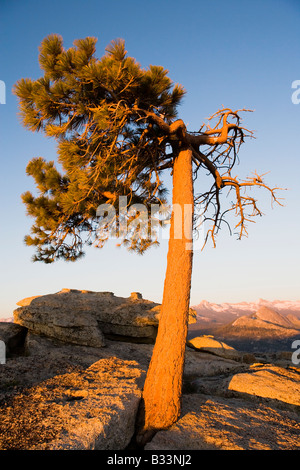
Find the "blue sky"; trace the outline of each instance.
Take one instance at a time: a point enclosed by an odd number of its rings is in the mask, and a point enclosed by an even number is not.
[[[300,0],[269,0],[248,2],[239,0],[181,1],[154,0],[148,3],[134,0],[107,2],[100,0],[53,0],[47,3],[35,0],[0,0],[0,79],[6,83],[6,104],[0,104],[1,205],[0,210],[1,290],[0,317],[11,316],[18,300],[28,296],[50,293],[66,288],[112,291],[117,295],[128,296],[133,291],[140,291],[145,298],[161,302],[166,265],[167,241],[163,241],[160,248],[151,250],[142,257],[117,248],[112,241],[103,250],[89,249],[84,259],[71,264],[64,262],[47,265],[31,262],[32,250],[24,245],[23,238],[29,231],[32,222],[26,215],[20,196],[25,190],[34,190],[33,182],[24,172],[30,158],[41,156],[49,160],[56,159],[55,143],[40,134],[34,134],[22,127],[17,116],[17,101],[11,90],[15,82],[22,77],[38,78],[41,74],[38,64],[38,47],[44,37],[53,32],[63,36],[65,47],[70,47],[75,39],[91,36],[98,37],[97,56],[101,56],[110,41],[119,37],[125,39],[127,52],[145,67],[151,64],[164,65],[173,81],[181,83],[188,91],[178,114],[187,124],[189,130],[198,130],[205,119],[221,107],[248,108],[256,111],[245,116],[245,126],[255,131],[256,140],[248,140],[241,151],[236,174],[246,175],[256,170],[260,173],[269,172],[267,180],[270,185],[284,187],[285,207],[271,208],[268,194],[261,193],[261,203],[265,216],[249,227],[249,237],[239,241],[225,229],[219,237],[216,250],[208,245],[203,252],[195,252],[192,284],[191,305],[204,299],[214,302],[256,301],[260,299],[300,300],[299,184],[300,164],[299,146],[300,106],[292,103],[292,82],[300,79],[299,45],[300,33]]]

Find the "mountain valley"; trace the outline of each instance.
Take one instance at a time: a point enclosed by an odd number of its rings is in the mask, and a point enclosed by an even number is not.
[[[204,334],[209,334],[220,340],[225,341],[236,349],[255,352],[260,351],[279,351],[286,350],[291,351],[293,341],[300,339],[300,302],[278,301],[272,302],[261,299],[256,303],[248,303],[244,302],[237,304],[211,304],[205,300],[198,305],[193,307],[197,314],[197,322],[189,326],[189,338]]]

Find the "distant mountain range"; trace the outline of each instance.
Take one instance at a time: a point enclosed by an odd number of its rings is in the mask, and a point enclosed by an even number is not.
[[[277,300],[271,301],[260,299],[256,302],[224,303],[218,304],[209,302],[205,300],[192,307],[197,312],[197,325],[206,328],[215,327],[227,324],[227,323],[232,322],[242,316],[246,316],[256,312],[262,307],[266,307],[284,316],[293,315],[300,320],[300,300],[296,301],[285,301]]]

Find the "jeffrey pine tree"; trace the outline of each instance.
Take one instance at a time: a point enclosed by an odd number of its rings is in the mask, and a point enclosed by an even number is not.
[[[151,65],[145,70],[132,58],[127,55],[123,39],[111,42],[101,59],[95,57],[97,39],[90,37],[74,41],[73,46],[65,50],[61,36],[51,34],[41,42],[38,60],[44,76],[36,80],[20,79],[13,90],[19,99],[20,113],[23,125],[32,131],[41,131],[57,140],[58,171],[53,161],[47,162],[41,157],[31,159],[25,171],[34,178],[38,193],[36,197],[27,191],[22,196],[29,216],[35,219],[31,234],[25,237],[26,244],[36,248],[35,260],[50,263],[59,259],[74,261],[82,256],[84,244],[101,247],[110,236],[112,225],[104,211],[99,215],[98,207],[105,203],[115,208],[115,223],[124,226],[119,209],[119,197],[126,198],[128,210],[133,204],[142,204],[151,214],[151,207],[162,207],[167,201],[162,176],[165,171],[172,173],[172,208],[181,208],[182,218],[171,214],[167,265],[158,332],[143,391],[142,424],[139,435],[140,442],[145,442],[157,429],[166,429],[178,419],[181,406],[182,385],[191,283],[193,248],[193,234],[197,225],[196,205],[201,207],[207,231],[204,244],[210,239],[215,246],[216,236],[223,222],[229,226],[231,213],[238,219],[234,225],[240,237],[247,234],[247,222],[262,214],[255,197],[246,191],[252,188],[263,188],[270,193],[272,201],[278,202],[275,191],[264,182],[263,176],[256,173],[244,180],[232,175],[232,171],[236,164],[240,147],[246,137],[253,133],[242,127],[240,113],[247,110],[220,109],[196,132],[190,132],[183,121],[177,118],[177,108],[186,92],[182,86],[173,83],[164,67]],[[139,224],[128,224],[129,228],[121,240],[130,249],[141,253],[158,241],[149,227],[148,236],[142,238]],[[197,194],[194,183],[199,174],[204,174],[209,183],[201,182],[202,188]],[[139,215],[139,211],[128,211],[127,222],[133,222]]]

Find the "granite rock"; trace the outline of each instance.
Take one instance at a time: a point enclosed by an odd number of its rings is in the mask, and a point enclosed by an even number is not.
[[[64,289],[57,293],[32,297],[24,299],[18,302],[19,307],[14,312],[14,323],[24,326],[36,334],[40,334],[70,343],[78,344],[96,347],[101,347],[105,345],[105,338],[145,343],[154,343],[157,333],[161,306],[154,302],[143,299],[141,293],[133,292],[129,298],[117,297],[111,292],[97,292],[69,289]],[[190,322],[195,322],[195,312],[190,308]]]

